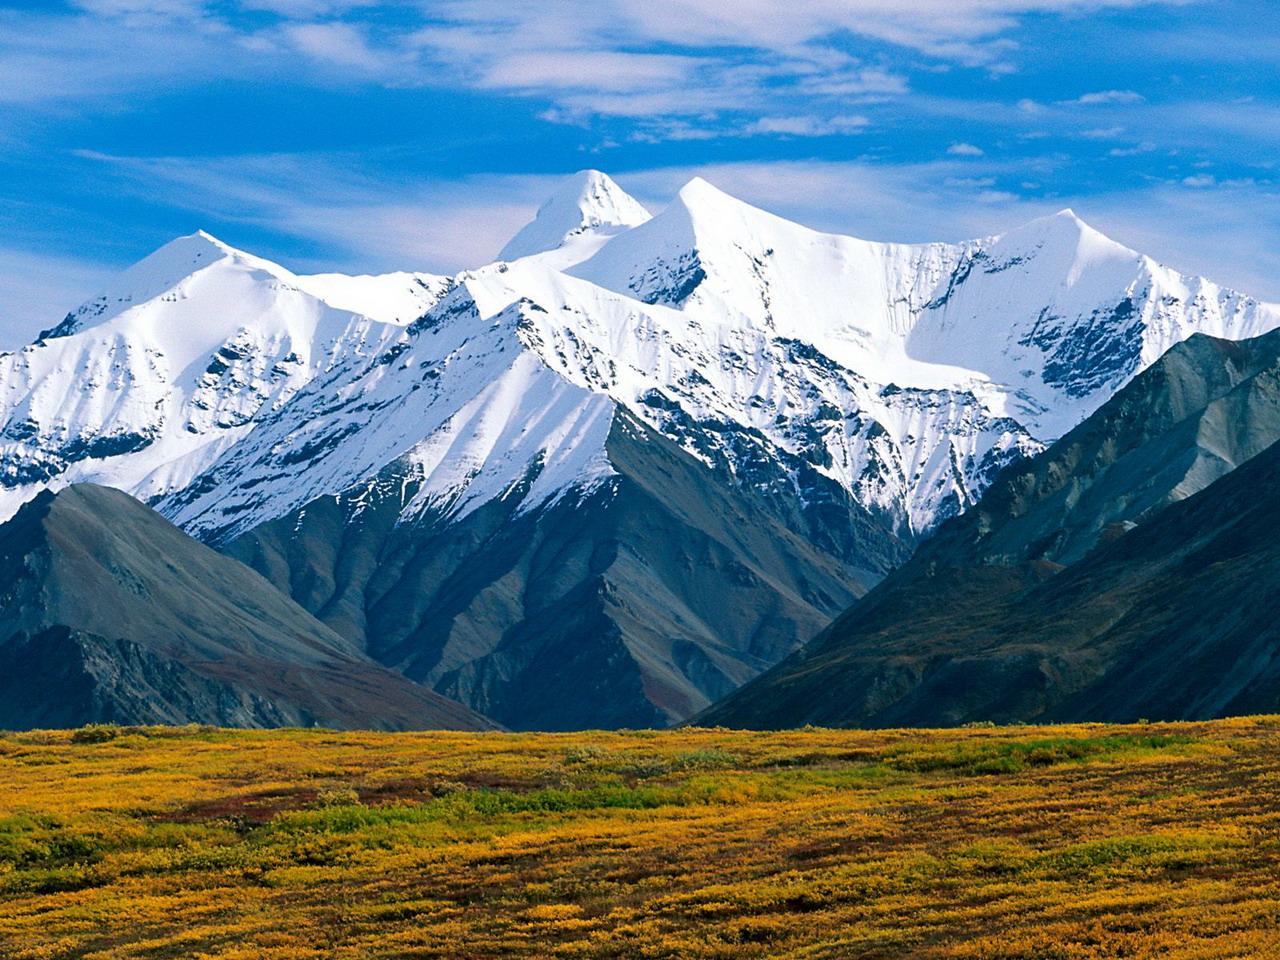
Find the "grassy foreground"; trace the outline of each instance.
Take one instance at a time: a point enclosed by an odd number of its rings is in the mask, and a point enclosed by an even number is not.
[[[811,730],[766,734],[705,730],[550,735],[392,734],[146,728],[0,734],[0,958],[183,958],[658,957],[1216,958],[1280,956],[1280,717],[1209,723],[871,732]]]

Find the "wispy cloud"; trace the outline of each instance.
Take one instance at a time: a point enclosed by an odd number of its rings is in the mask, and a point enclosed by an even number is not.
[[[188,209],[191,229],[221,224],[268,230],[284,237],[304,241],[319,254],[304,261],[289,257],[288,246],[259,252],[284,259],[296,270],[342,268],[363,272],[397,269],[420,269],[450,272],[488,262],[511,235],[531,217],[538,204],[560,179],[553,175],[479,175],[450,180],[422,178],[399,182],[393,192],[376,172],[367,169],[371,158],[348,155],[277,155],[192,158],[174,157],[133,157],[87,152],[81,156],[100,165],[99,179],[115,181],[140,196],[164,195]]]
[[[102,7],[121,8],[119,12],[73,16],[38,13],[22,14],[0,10],[0,103],[30,106],[63,102],[97,102],[129,91],[176,83],[191,84],[236,68],[238,52],[229,49],[221,58],[215,56],[215,43],[201,18],[178,13],[150,14],[140,10],[131,14],[121,5],[103,3]],[[162,27],[154,30],[138,19],[158,16]]]
[[[943,60],[973,64],[995,63],[1013,48],[1003,34],[1015,27],[1021,17],[1031,14],[1059,13],[1141,5],[1144,0],[918,0],[908,5],[896,0],[806,0],[788,5],[784,16],[772,0],[741,0],[729,6],[718,0],[618,0],[605,5],[653,38],[673,43],[747,44],[772,50],[821,41],[840,33],[856,34],[922,52]]]
[[[773,134],[804,137],[825,136],[858,132],[868,126],[870,122],[866,117],[857,115],[842,115],[826,118],[810,115],[778,116],[763,117],[747,125],[743,130],[748,134]]]
[[[103,96],[129,89],[258,74],[277,80],[316,68],[360,83],[373,79],[391,85],[458,85],[552,99],[563,110],[602,115],[691,115],[710,110],[749,112],[754,99],[761,114],[790,94],[829,99],[903,95],[910,88],[902,71],[850,53],[842,38],[857,37],[920,53],[944,63],[992,66],[1018,49],[1005,35],[1025,16],[1169,3],[1177,0],[921,0],[907,8],[897,0],[801,0],[782,11],[770,0],[742,0],[728,8],[719,0],[563,0],[550,4],[512,4],[502,0],[433,0],[393,6],[394,16],[372,0],[243,0],[209,4],[200,0],[79,0],[76,14],[7,14],[0,21],[0,98],[40,99]],[[848,112],[833,102],[830,116]]]
[[[1153,152],[1157,150],[1157,145],[1148,141],[1143,142],[1132,146],[1124,147],[1117,147],[1113,148],[1108,151],[1108,156],[1115,158],[1123,158],[1134,157]]]
[[[341,22],[317,22],[313,23],[292,23],[282,26],[279,31],[280,38],[288,45],[307,56],[324,64],[352,70],[370,75],[378,75],[395,66],[396,62],[407,62],[403,56],[388,59],[385,54],[374,50],[363,32],[352,24]]]
[[[1075,99],[1067,102],[1085,106],[1111,104],[1134,104],[1144,102],[1146,98],[1141,94],[1131,90],[1107,90],[1087,93]]]

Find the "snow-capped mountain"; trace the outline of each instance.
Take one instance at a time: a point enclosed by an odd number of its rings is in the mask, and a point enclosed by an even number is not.
[[[628,480],[615,451],[664,437],[717,483],[763,499],[782,526],[836,556],[856,594],[900,559],[902,545],[973,502],[1002,467],[1064,434],[1171,346],[1198,331],[1238,340],[1280,326],[1280,309],[1164,267],[1102,236],[1067,210],[999,236],[955,244],[884,244],[816,232],[745,204],[695,178],[654,218],[605,175],[589,170],[569,180],[493,262],[450,278],[401,273],[379,277],[301,276],[200,234],[174,241],[123,274],[114,285],[21,351],[0,356],[0,512],[6,516],[44,487],[88,480],[128,490],[204,540],[226,546],[286,517],[301,530],[310,506],[330,497],[349,524],[374,505],[398,524],[457,530],[492,504],[526,516],[614,495]],[[486,609],[467,629],[504,638],[529,612],[511,603]],[[672,684],[691,683],[666,715],[686,714],[709,688],[687,663]],[[844,601],[825,588],[795,602],[830,614]],[[735,683],[777,654],[717,666]],[[461,669],[475,643],[453,638],[454,653],[439,659]],[[272,579],[298,590],[298,573],[280,568]],[[762,590],[777,589],[771,570],[754,571]],[[310,588],[315,612],[334,598]],[[678,657],[666,650],[661,669],[676,670]]]
[[[1237,339],[1280,325],[1280,309],[1174,272],[1100,235],[1067,210],[998,237],[957,244],[894,245],[818,233],[749,206],[695,178],[656,219],[601,172],[588,171],[569,180],[502,252],[505,259],[451,279],[407,272],[379,277],[299,276],[200,233],[175,241],[145,259],[29,347],[0,359],[5,514],[50,481],[92,480],[117,485],[148,499],[177,493],[214,464],[233,481],[201,491],[200,508],[180,513],[198,530],[211,524],[209,511],[238,516],[241,529],[365,479],[396,456],[411,454],[431,477],[428,497],[455,500],[460,511],[499,493],[539,457],[556,467],[543,482],[548,496],[608,470],[579,447],[619,403],[706,461],[719,453],[735,468],[745,454],[806,461],[904,529],[919,533],[972,501],[999,467],[1061,435],[1173,344],[1198,331]],[[267,497],[261,489],[273,457],[304,468],[307,481]],[[346,432],[347,442],[326,446],[327,456],[298,456],[308,442]],[[251,482],[256,507],[246,515],[232,491]]]
[[[89,480],[119,487],[146,499],[182,488],[234,446],[260,419],[284,407],[298,390],[318,374],[353,358],[374,356],[403,331],[397,325],[419,315],[439,296],[447,281],[428,275],[395,275],[385,278],[299,278],[277,265],[233,249],[202,232],[173,241],[123,273],[112,286],[21,350],[0,356],[0,403],[4,410],[0,439],[0,509],[6,517],[41,487]],[[345,305],[358,296],[377,320],[350,311]]]
[[[829,477],[907,536],[922,532],[973,502],[1000,468],[1063,434],[1169,347],[1197,331],[1230,338],[1253,336],[1280,324],[1280,309],[1177,273],[1103,237],[1067,210],[1004,235],[962,244],[894,245],[821,234],[757,210],[695,179],[659,217],[621,229],[619,188],[594,172],[567,186],[534,220],[550,249],[460,274],[452,291],[374,363],[357,361],[344,388],[369,415],[358,431],[300,401],[289,414],[297,421],[260,436],[227,460],[222,475],[237,478],[211,487],[178,517],[205,535],[229,522],[242,531],[314,496],[346,489],[400,453],[421,459],[430,478],[425,496],[464,511],[517,481],[535,459],[567,468],[549,473],[541,487],[548,497],[608,471],[584,451],[578,421],[607,423],[608,413],[586,414],[618,403],[699,458],[745,474],[756,459],[779,464],[794,478],[796,460]],[[329,439],[346,430],[348,442],[334,446],[332,474],[295,450],[313,433]],[[262,475],[277,477],[286,500],[261,496]],[[402,406],[412,428],[365,405],[375,395],[376,410]],[[228,491],[253,481],[243,497]]]
[[[500,251],[498,259],[507,261],[555,250],[581,240],[601,241],[627,229],[642,224],[651,218],[649,212],[610,178],[599,171],[588,170],[568,179],[538,210],[533,220],[518,232]]]

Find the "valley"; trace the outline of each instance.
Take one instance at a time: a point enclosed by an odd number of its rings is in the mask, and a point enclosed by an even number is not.
[[[1247,717],[1203,723],[858,731],[811,729],[764,733],[695,728],[557,734],[345,733],[323,730],[228,731],[210,727],[97,727],[0,735],[0,954],[12,960],[174,958],[233,960],[550,957],[582,958],[911,957],[981,960],[1102,960],[1122,956],[1177,960],[1273,956],[1280,945],[1277,820],[1280,815],[1280,718]]]

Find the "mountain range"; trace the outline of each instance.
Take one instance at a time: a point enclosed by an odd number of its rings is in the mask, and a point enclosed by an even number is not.
[[[766,728],[811,723],[843,726],[950,725],[973,721],[1190,719],[1273,711],[1280,705],[1280,642],[1271,605],[1280,590],[1280,561],[1273,530],[1280,503],[1280,330],[1252,340],[1236,343],[1198,335],[1175,347],[1091,417],[1039,456],[1007,470],[973,510],[947,523],[904,565],[799,652],[714,706],[700,721]]]
[[[125,491],[204,544],[251,567],[358,656],[516,729],[657,725],[685,720],[786,658],[869,591],[882,598],[957,524],[976,523],[984,492],[1103,413],[1178,343],[1252,339],[1280,325],[1280,308],[1169,269],[1101,235],[1067,210],[998,236],[959,243],[887,244],[816,232],[745,204],[695,178],[655,217],[603,174],[588,170],[568,180],[492,263],[448,277],[408,272],[373,277],[301,276],[200,233],[168,243],[22,350],[0,356],[0,516],[11,516],[46,491],[97,484]],[[1013,551],[1036,535],[1059,539],[1032,563],[1066,565],[1147,509],[1190,494],[1221,472],[1210,448],[1181,446],[1168,437],[1143,439],[1149,456],[1189,455],[1154,479],[1108,471],[1097,512],[1080,514],[1065,496],[1009,528]],[[1263,442],[1265,429],[1220,460],[1233,466]]]

